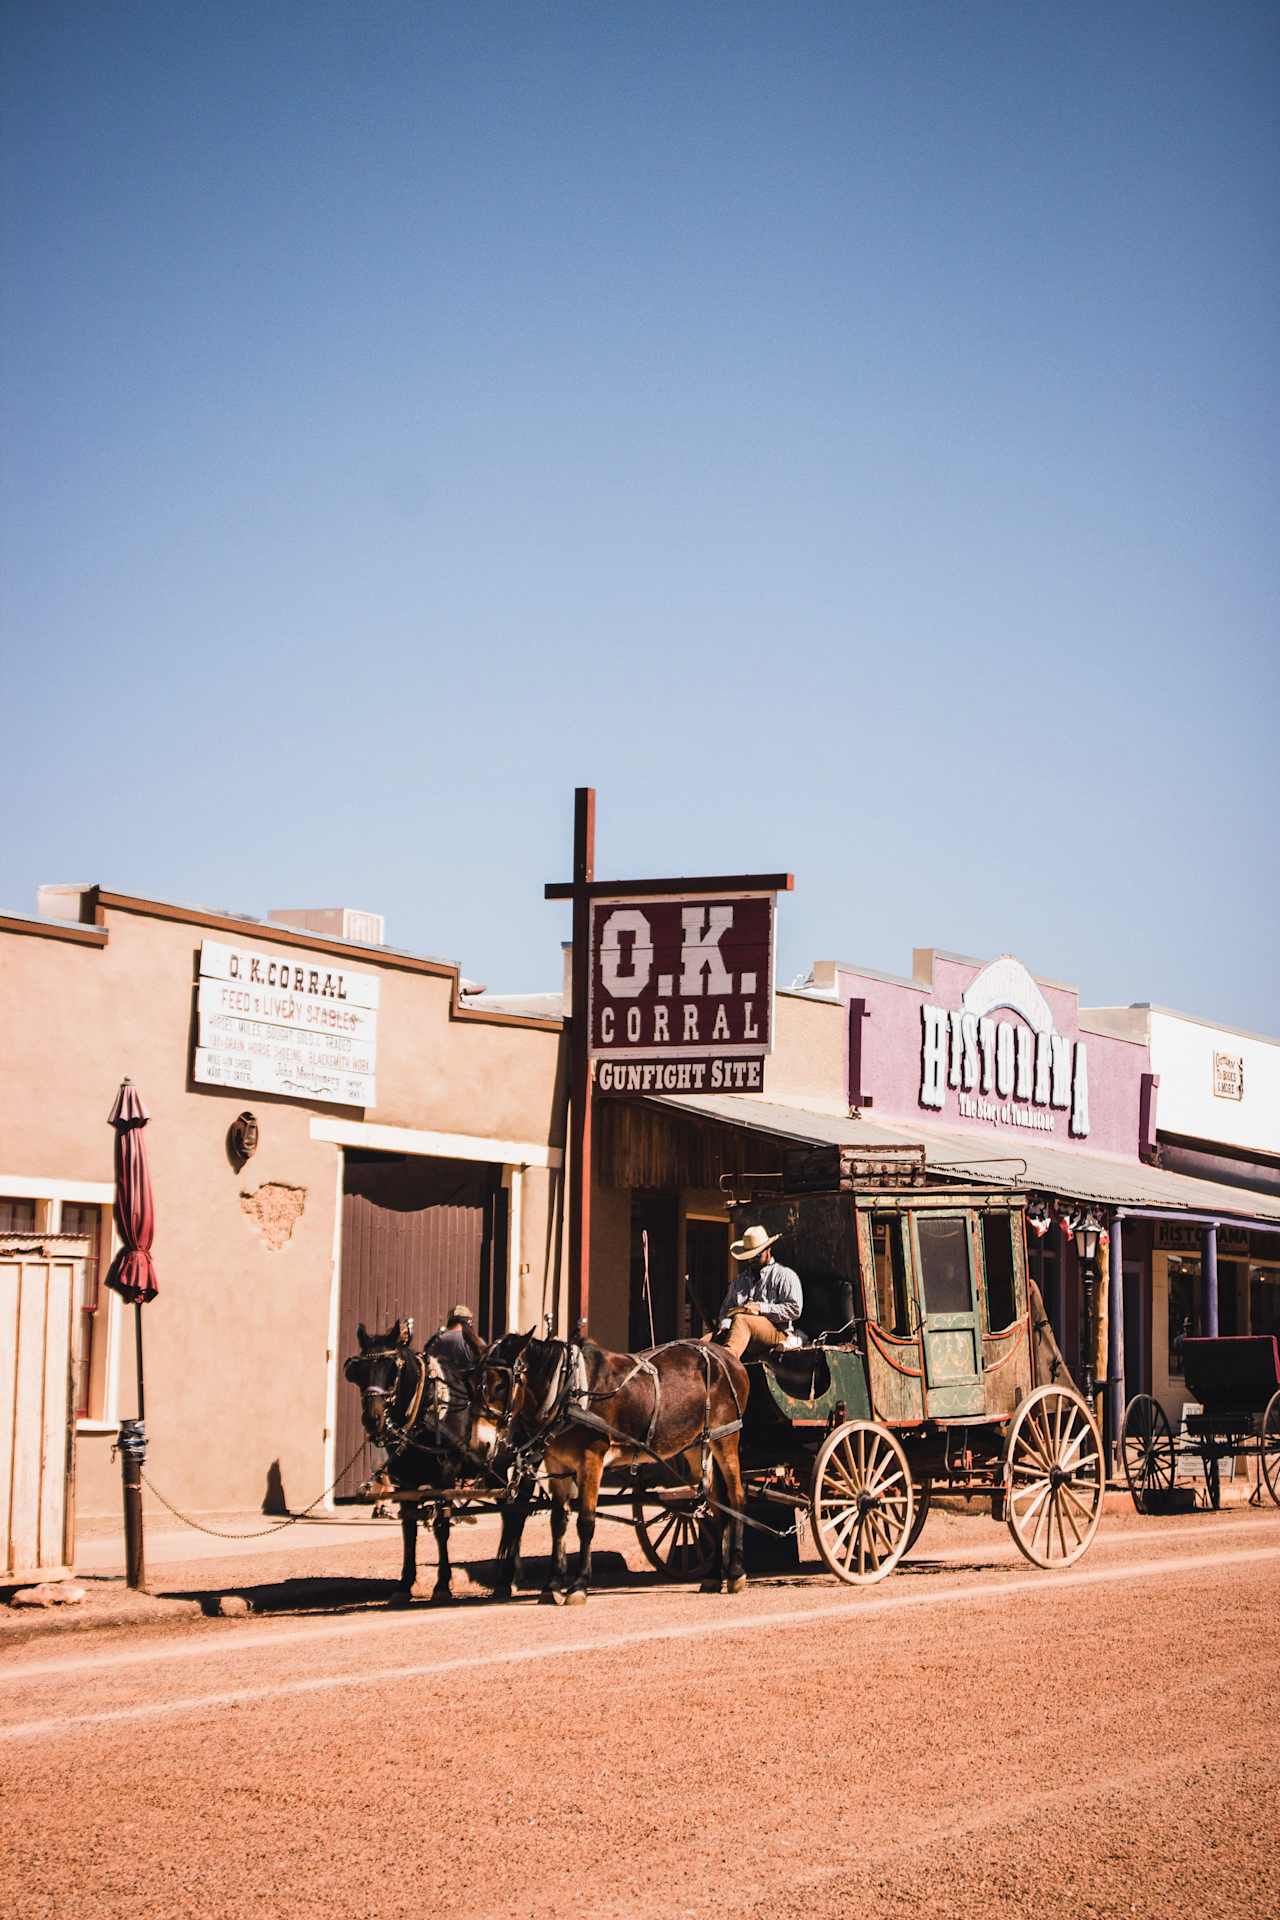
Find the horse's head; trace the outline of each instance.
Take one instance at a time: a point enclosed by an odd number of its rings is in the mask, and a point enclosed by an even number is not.
[[[489,1347],[480,1366],[471,1430],[471,1449],[487,1459],[525,1411],[529,1392],[528,1376],[531,1359],[540,1343],[535,1342],[532,1329],[526,1334],[510,1333],[502,1336]]]
[[[401,1387],[407,1385],[406,1372],[410,1366],[419,1365],[411,1351],[413,1319],[401,1319],[385,1334],[369,1334],[361,1323],[356,1329],[360,1351],[344,1363],[344,1376],[360,1389],[362,1400],[362,1421],[368,1437],[377,1445],[387,1446],[398,1399],[402,1398]]]

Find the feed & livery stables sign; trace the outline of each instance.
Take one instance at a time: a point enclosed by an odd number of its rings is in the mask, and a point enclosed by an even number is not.
[[[353,972],[331,957],[268,953],[207,939],[201,945],[197,1006],[197,1037],[192,1076],[198,1083],[287,1095],[295,1098],[365,1107],[375,1105],[376,1033],[380,980],[373,974]]]
[[[593,899],[591,906],[589,1048],[596,1065],[596,1087],[602,1093],[761,1091],[764,1059],[771,1046],[775,895],[761,894],[732,897]]]

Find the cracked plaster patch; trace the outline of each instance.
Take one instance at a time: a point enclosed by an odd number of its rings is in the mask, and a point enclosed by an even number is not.
[[[241,1191],[240,1198],[242,1211],[259,1231],[271,1250],[279,1250],[288,1242],[306,1204],[306,1189],[269,1181],[254,1192]]]

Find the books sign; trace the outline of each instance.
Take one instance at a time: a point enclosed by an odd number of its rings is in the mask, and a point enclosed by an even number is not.
[[[197,1000],[197,1037],[192,1076],[198,1083],[276,1093],[302,1099],[363,1107],[375,1105],[376,1030],[380,980],[374,974],[352,972],[333,959],[301,953],[284,956],[207,940],[202,942]]]

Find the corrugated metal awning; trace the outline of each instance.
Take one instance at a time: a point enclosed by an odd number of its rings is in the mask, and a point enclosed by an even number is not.
[[[808,1144],[832,1144],[873,1150],[882,1145],[913,1143],[923,1145],[930,1170],[991,1185],[1008,1184],[1133,1210],[1184,1212],[1280,1228],[1280,1202],[1269,1196],[1110,1157],[1050,1146],[1035,1140],[1001,1134],[985,1156],[980,1139],[969,1133],[931,1126],[886,1125],[854,1117],[843,1117],[740,1095],[646,1095],[646,1103]]]

